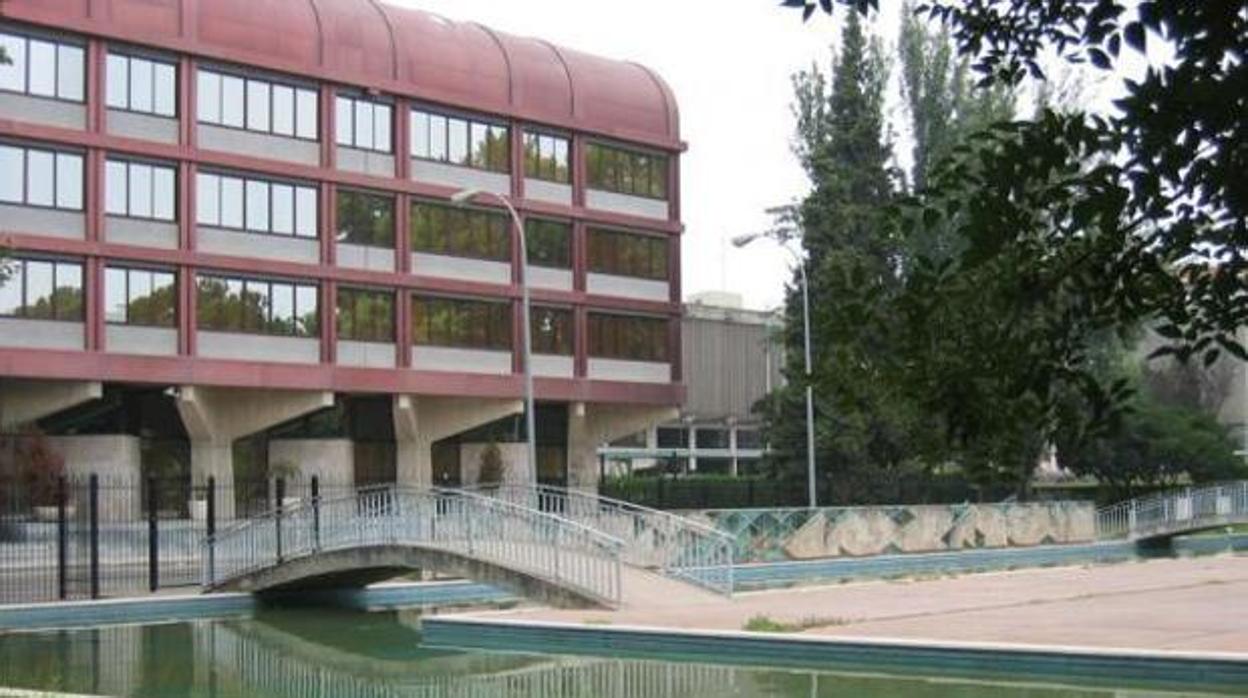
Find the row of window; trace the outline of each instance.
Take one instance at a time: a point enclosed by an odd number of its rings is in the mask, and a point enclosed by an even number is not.
[[[319,139],[319,94],[317,88],[272,79],[238,75],[202,67],[196,73],[196,116],[201,123],[314,141]],[[501,173],[511,172],[509,127],[479,119],[413,109],[410,115],[410,156]],[[81,45],[8,32],[0,32],[0,44],[11,61],[0,66],[0,90],[77,102],[85,101],[85,50]],[[106,104],[111,108],[171,118],[177,118],[177,67],[173,62],[113,51],[108,54],[106,66]],[[667,197],[667,157],[593,143],[587,147],[589,186],[622,193],[662,199]],[[393,105],[349,94],[335,97],[336,143],[344,146],[388,153],[393,151]],[[570,182],[570,141],[564,136],[528,131],[524,134],[525,176],[564,184]]]
[[[197,172],[196,220],[199,225],[278,235],[316,238],[318,233],[318,193],[316,188],[266,180]]]
[[[320,293],[317,286],[304,283],[200,273],[196,283],[197,325],[202,330],[312,338],[320,335]],[[422,345],[507,351],[513,347],[512,303],[503,301],[412,296],[411,324],[413,344]],[[15,259],[8,279],[0,287],[0,316],[47,320],[82,321],[84,316],[83,266],[73,262]],[[110,266],[105,271],[105,316],[108,323],[171,328],[177,325],[177,281],[173,271]],[[590,355],[595,357],[667,362],[667,320],[658,318],[589,313]],[[341,287],[337,294],[336,319],[339,337],[346,341],[395,342],[395,294],[385,291]],[[536,305],[532,312],[532,350],[538,354],[573,355],[574,320],[571,310]]]
[[[56,151],[40,148],[0,144],[0,203],[4,203],[78,211],[83,209],[83,187],[84,159],[81,154]]]

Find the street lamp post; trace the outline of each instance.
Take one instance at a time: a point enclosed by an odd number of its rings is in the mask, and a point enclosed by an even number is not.
[[[793,257],[794,263],[800,273],[802,287],[803,305],[804,371],[806,380],[805,393],[807,457],[807,478],[809,507],[814,510],[817,506],[816,465],[814,427],[811,336],[810,323],[809,286],[805,260],[785,244],[785,238],[769,233],[758,233],[738,236],[731,240],[735,247],[742,248],[762,237],[774,238],[785,251]]]
[[[507,197],[493,192],[470,188],[459,191],[450,199],[456,206],[465,206],[478,196],[484,196],[500,202],[510,214],[519,250],[520,261],[522,300],[522,320],[525,406],[526,426],[526,449],[530,472],[536,483],[538,467],[536,454],[534,392],[533,384],[531,338],[531,313],[527,248],[523,223],[516,209]]]

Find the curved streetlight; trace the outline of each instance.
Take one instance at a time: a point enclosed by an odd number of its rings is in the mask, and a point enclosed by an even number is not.
[[[784,229],[762,233],[745,234],[732,238],[732,244],[738,248],[743,248],[762,237],[772,239],[793,258],[794,264],[800,272],[803,298],[804,342],[804,353],[806,386],[805,393],[806,421],[808,500],[810,509],[817,509],[816,467],[813,407],[813,400],[809,289],[806,264],[805,259],[789,247],[786,243],[791,236]]]
[[[478,196],[483,196],[494,199],[504,206],[511,217],[520,255],[522,303],[524,383],[526,426],[526,449],[530,472],[536,483],[538,469],[535,439],[535,417],[531,343],[531,319],[528,260],[523,222],[509,198],[494,192],[469,187],[458,192],[449,199],[456,206],[466,206]]]

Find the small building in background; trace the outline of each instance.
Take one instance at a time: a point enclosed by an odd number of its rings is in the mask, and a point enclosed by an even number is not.
[[[767,449],[761,438],[759,419],[751,408],[783,383],[784,348],[781,333],[783,325],[782,310],[764,311],[744,309],[740,294],[718,291],[693,294],[684,306],[681,335],[687,394],[679,419],[666,422],[600,447],[599,460],[605,476],[661,471],[676,474],[746,474],[754,471]]]

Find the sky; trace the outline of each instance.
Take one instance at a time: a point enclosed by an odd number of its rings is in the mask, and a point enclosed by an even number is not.
[[[794,134],[792,76],[816,62],[826,71],[832,58],[831,48],[839,35],[839,22],[821,14],[804,24],[798,12],[780,9],[778,0],[489,0],[383,0],[388,3],[430,11],[451,19],[475,21],[512,34],[540,37],[561,45],[607,57],[637,61],[659,72],[673,89],[680,107],[683,138],[690,146],[682,159],[683,285],[686,298],[699,291],[731,291],[741,294],[746,308],[769,309],[782,303],[791,258],[766,239],[739,250],[729,243],[734,236],[766,229],[771,221],[765,209],[798,201],[810,186],[790,148]],[[874,24],[887,45],[896,45],[899,3],[881,3],[887,8]],[[894,122],[903,120],[895,97],[887,107]],[[906,165],[904,132],[897,148],[899,164]]]

